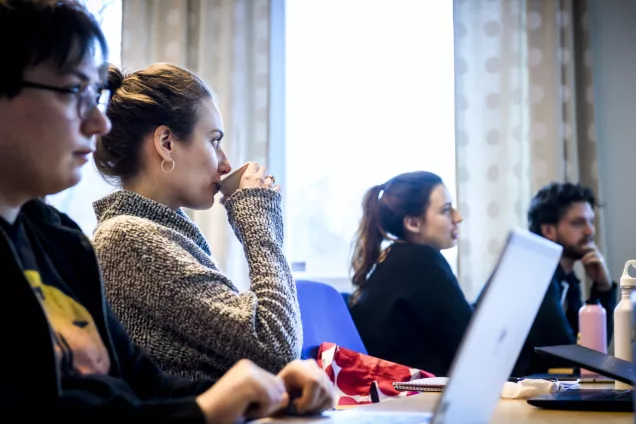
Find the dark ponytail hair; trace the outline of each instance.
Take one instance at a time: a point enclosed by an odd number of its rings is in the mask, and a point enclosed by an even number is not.
[[[356,233],[354,250],[352,260],[353,284],[356,290],[355,295],[351,298],[354,304],[360,292],[364,287],[369,273],[377,262],[381,255],[382,243],[385,239],[392,240],[405,240],[404,218],[408,216],[423,216],[428,206],[431,193],[436,186],[443,183],[442,179],[434,173],[422,171],[401,174],[380,185],[370,188],[366,193],[362,204],[363,214],[359,227]]]
[[[352,260],[353,284],[357,289],[362,288],[366,281],[367,275],[380,256],[382,242],[384,238],[381,229],[379,209],[380,201],[380,195],[384,188],[384,184],[374,186],[367,191],[364,197],[362,204],[363,215],[358,228],[355,239],[356,240]]]

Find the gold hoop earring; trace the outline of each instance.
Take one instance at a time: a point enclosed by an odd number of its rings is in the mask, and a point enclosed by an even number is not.
[[[161,170],[165,173],[167,174],[172,172],[173,171],[175,167],[175,163],[173,160],[169,162],[173,165],[172,166],[167,172],[164,168],[165,162],[166,162],[164,158],[161,163]]]

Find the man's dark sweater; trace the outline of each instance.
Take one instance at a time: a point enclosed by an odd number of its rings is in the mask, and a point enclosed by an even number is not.
[[[550,367],[569,366],[557,361],[551,361],[534,353],[534,347],[572,344],[576,343],[579,330],[578,321],[578,311],[583,305],[581,298],[581,282],[573,272],[568,273],[559,265],[553,277],[514,370],[513,375],[520,376],[546,372]],[[599,291],[595,282],[591,287],[590,300],[598,299],[606,311],[607,321],[607,339],[609,344],[613,330],[613,312],[616,305],[617,285],[612,282],[612,288],[607,291]],[[562,306],[562,296],[567,287],[567,291]]]
[[[448,263],[440,251],[429,246],[406,243],[394,243],[385,260],[376,266],[358,300],[351,308],[351,314],[370,355],[427,371],[439,376],[446,376],[472,315],[472,307],[468,304]]]

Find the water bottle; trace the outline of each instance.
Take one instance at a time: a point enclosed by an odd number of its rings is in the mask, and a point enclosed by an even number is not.
[[[625,266],[623,274],[620,280],[621,295],[621,300],[615,309],[614,314],[614,335],[615,357],[631,362],[633,360],[632,351],[632,330],[631,326],[632,316],[632,312],[631,295],[636,287],[636,278],[630,276],[629,271],[630,266],[636,267],[636,260],[628,260]],[[631,389],[631,386],[616,380],[614,389],[621,390]]]
[[[636,364],[636,308],[632,308],[632,334],[631,332],[632,340],[632,351],[633,357],[632,362]],[[632,292],[631,296],[631,300],[632,306],[636,303],[636,290]],[[636,424],[636,414],[635,416],[635,424]]]
[[[598,299],[593,300],[587,300],[585,305],[581,307],[578,314],[579,320],[579,328],[580,334],[579,345],[596,350],[603,353],[607,353],[607,322],[606,311],[600,303]],[[598,375],[597,373],[581,368],[581,376],[594,376]]]

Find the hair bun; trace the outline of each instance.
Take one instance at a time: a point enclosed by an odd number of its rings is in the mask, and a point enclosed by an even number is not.
[[[116,92],[122,85],[124,81],[125,76],[121,70],[115,65],[109,64],[108,71],[108,78],[107,76],[108,83],[108,87],[112,93]]]

